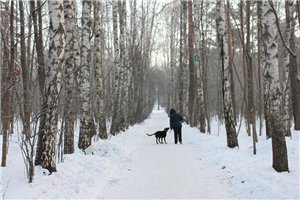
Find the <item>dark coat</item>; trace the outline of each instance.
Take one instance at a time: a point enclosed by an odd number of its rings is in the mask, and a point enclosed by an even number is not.
[[[182,126],[182,122],[183,120],[182,116],[173,109],[171,109],[170,112],[170,126],[171,130],[175,128],[181,128]]]

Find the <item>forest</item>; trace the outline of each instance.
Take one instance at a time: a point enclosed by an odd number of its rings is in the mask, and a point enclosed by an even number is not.
[[[286,141],[286,137],[291,137],[291,129],[300,130],[300,39],[300,1],[289,0],[283,1],[265,0],[261,1],[199,0],[57,0],[0,0],[0,16],[1,29],[0,47],[1,107],[2,167],[6,167],[10,137],[13,133],[18,136],[18,140],[28,175],[28,182],[33,182],[35,166],[40,166],[52,173],[57,171],[57,163],[62,162],[65,154],[73,154],[75,147],[85,151],[93,142],[108,139],[147,119],[156,103],[168,109],[174,108],[184,116],[184,121],[192,127],[197,127],[203,134],[211,134],[211,119],[216,116],[220,122],[225,124],[228,149],[239,147],[238,136],[243,120],[246,124],[246,132],[253,140],[253,154],[256,154],[257,137],[262,135],[264,128],[267,138],[272,140],[273,160],[272,167],[279,172],[289,171]],[[75,128],[79,128],[79,136],[75,135]]]

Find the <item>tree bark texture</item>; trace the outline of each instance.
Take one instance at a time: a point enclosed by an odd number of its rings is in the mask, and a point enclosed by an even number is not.
[[[64,0],[64,9],[65,27],[66,41],[65,54],[65,58],[64,79],[65,77],[64,86],[66,91],[64,101],[64,132],[63,130],[64,136],[64,154],[70,154],[74,153],[74,133],[75,111],[75,79],[76,71],[75,73],[76,68],[75,61],[76,52],[75,45],[76,40],[75,33],[75,9],[73,0]]]
[[[42,106],[41,110],[40,123],[38,134],[38,138],[37,143],[35,161],[35,165],[40,165],[41,163],[41,149],[42,137],[44,133],[43,129],[45,125],[46,113],[46,101],[44,93],[45,91],[45,78],[46,72],[45,74],[46,67],[44,55],[43,35],[42,32],[43,27],[42,14],[42,9],[41,2],[37,0],[37,5],[38,9],[33,13],[34,35],[35,41],[35,46],[37,54],[37,63],[38,83],[40,95],[40,101]],[[34,11],[35,9],[34,1],[31,1],[30,4],[33,8]]]
[[[224,0],[218,0],[217,3],[217,25],[219,45],[221,58],[222,68],[222,73],[223,95],[223,107],[224,111],[225,123],[227,138],[227,146],[231,148],[238,146],[238,142],[235,127],[235,121],[234,117],[231,87],[232,87],[231,82],[231,77],[229,63],[227,43],[227,32],[225,22],[226,22],[225,17],[225,11]]]
[[[253,144],[253,154],[256,154],[256,144],[257,140],[256,123],[256,110],[254,101],[255,97],[253,78],[253,70],[254,72],[253,65],[253,60],[251,50],[251,43],[250,39],[251,34],[250,25],[251,25],[250,20],[251,14],[250,16],[251,11],[250,6],[251,1],[246,1],[246,41],[245,56],[247,72],[246,75],[247,75],[246,79],[247,81],[247,101],[246,101],[248,105],[247,108],[249,110],[245,111],[247,112],[248,119],[247,119],[249,126],[249,130],[252,136]]]
[[[194,38],[193,19],[193,9],[192,0],[188,0],[188,44],[189,50],[188,48],[189,64],[189,81],[188,100],[188,111],[189,120],[192,126],[195,126],[194,112],[195,108],[195,100],[197,88],[196,81],[196,73],[195,64],[193,59],[195,55],[195,47],[194,49],[195,43]]]
[[[294,124],[294,130],[300,130],[300,80],[300,76],[299,67],[297,67],[297,58],[292,56],[290,56],[289,72],[291,89],[291,98],[293,110]],[[293,17],[291,17],[291,30],[290,43],[290,47],[294,53],[296,49],[295,43],[296,45],[295,36],[295,21]],[[300,24],[300,3],[298,0],[297,2],[298,14],[298,19]],[[287,2],[291,2],[290,0]]]
[[[205,31],[203,27],[203,14],[204,16],[203,9],[203,2],[195,1],[194,3],[195,13],[194,22],[195,44],[196,50],[195,55],[196,55],[195,59],[197,60],[198,66],[196,69],[197,87],[197,103],[199,108],[198,109],[196,113],[196,117],[198,122],[199,130],[203,133],[205,133],[206,126],[205,121],[206,114],[205,113],[205,107],[204,86],[204,78],[205,78],[204,74],[205,58],[204,59],[205,53],[205,44],[203,43],[204,39],[204,31]]]
[[[5,30],[9,29],[10,33],[9,32],[4,35],[5,40],[3,40],[3,45],[4,49],[3,54],[3,61],[1,71],[1,111],[2,135],[3,139],[2,150],[2,156],[1,167],[5,167],[7,162],[8,144],[8,137],[10,133],[10,120],[12,113],[11,107],[12,95],[11,89],[12,85],[12,79],[13,75],[11,73],[11,69],[9,68],[14,68],[14,60],[10,61],[15,58],[12,54],[10,57],[10,53],[13,54],[12,50],[14,42],[14,6],[14,2],[11,2],[11,7],[10,10],[7,3],[6,9],[10,11],[8,15],[4,16],[4,20],[9,21],[10,27],[6,27]],[[11,49],[7,48],[11,46]],[[1,32],[4,33],[3,29]],[[4,26],[0,28],[5,28]]]
[[[44,127],[41,128],[44,130],[44,134],[42,135],[41,148],[41,165],[44,169],[48,169],[49,173],[56,172],[56,143],[57,133],[58,111],[58,95],[61,88],[61,82],[63,65],[65,41],[64,29],[63,28],[64,21],[63,4],[63,0],[50,0],[48,3],[49,8],[50,24],[50,35],[49,54],[48,58],[45,85],[45,93],[44,93],[46,100],[46,115]]]
[[[85,0],[82,3],[82,25],[81,52],[81,62],[79,74],[79,80],[80,102],[80,113],[81,111],[80,120],[80,127],[78,147],[83,150],[91,145],[91,139],[95,132],[95,127],[94,122],[92,117],[91,106],[91,90],[90,92],[91,87],[90,83],[91,65],[91,44],[90,40],[91,32],[91,23],[92,25],[91,16],[91,1]]]
[[[96,87],[96,97],[97,111],[96,113],[98,125],[98,134],[99,138],[103,139],[107,139],[106,119],[105,112],[105,107],[104,100],[105,100],[103,84],[103,72],[102,74],[103,68],[102,56],[101,47],[105,44],[101,44],[105,41],[101,41],[102,37],[101,20],[100,16],[101,16],[100,10],[101,8],[101,2],[95,1],[94,4],[94,17],[95,21],[94,30],[94,58],[95,77]]]
[[[113,27],[114,55],[114,65],[115,69],[114,73],[115,73],[114,79],[113,104],[112,122],[110,132],[112,135],[116,135],[120,130],[120,123],[121,117],[118,112],[120,107],[120,102],[121,96],[120,85],[119,85],[121,77],[120,76],[120,64],[121,66],[120,59],[120,50],[119,41],[118,30],[119,32],[118,25],[118,5],[116,1],[113,1],[113,9],[112,7],[113,15]]]
[[[22,39],[21,42],[20,48],[21,54],[22,76],[23,84],[23,93],[22,98],[23,96],[23,114],[21,114],[23,123],[23,134],[25,134],[26,138],[26,140],[29,140],[31,135],[30,124],[31,104],[31,97],[30,99],[31,90],[29,72],[29,66],[27,65],[26,44],[25,39]],[[25,24],[24,9],[23,2],[19,1],[20,18],[21,28],[21,38],[26,38],[25,37]]]
[[[284,132],[286,133],[286,137],[291,135],[290,126],[291,128],[290,119],[289,109],[290,105],[290,88],[289,73],[290,57],[289,53],[286,49],[284,53],[283,74],[283,81],[282,85],[283,97],[282,106],[283,120],[283,124]],[[285,40],[286,46],[290,48],[291,25],[291,8],[293,4],[293,1],[285,1],[286,24],[285,31]]]
[[[262,14],[263,20],[262,22],[265,28],[263,32],[266,52],[265,78],[269,84],[267,88],[269,91],[268,93],[270,94],[269,99],[264,100],[270,102],[269,121],[271,129],[272,137],[273,163],[273,167],[276,171],[280,172],[284,171],[288,171],[288,166],[287,151],[285,137],[285,133],[283,127],[283,123],[282,114],[280,109],[282,97],[282,93],[279,81],[279,70],[278,57],[277,40],[276,42],[277,35],[277,31],[275,21],[275,16],[271,9],[270,2],[267,0],[262,1]]]
[[[181,1],[180,27],[180,50],[179,67],[178,80],[179,78],[178,84],[179,94],[178,99],[178,103],[177,107],[179,112],[180,113],[184,116],[186,116],[185,108],[187,103],[186,102],[186,98],[184,94],[186,94],[187,90],[186,84],[186,75],[185,75],[187,70],[186,53],[186,43],[187,45],[186,39],[187,33],[186,29],[187,25],[187,4],[186,0],[182,0],[184,1]]]

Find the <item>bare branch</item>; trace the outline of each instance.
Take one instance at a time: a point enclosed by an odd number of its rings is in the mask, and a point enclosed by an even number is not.
[[[282,35],[279,24],[279,19],[277,13],[275,9],[272,1],[270,0],[268,0],[272,11],[274,13],[276,20],[276,25],[281,39],[286,49],[293,58],[296,58],[296,54],[287,46],[285,41]]]

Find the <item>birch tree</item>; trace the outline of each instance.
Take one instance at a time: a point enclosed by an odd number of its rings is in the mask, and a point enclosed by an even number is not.
[[[125,130],[127,128],[127,124],[128,102],[128,85],[129,69],[127,65],[127,55],[126,32],[126,0],[121,0],[123,1],[118,1],[119,18],[120,38],[119,42],[120,48],[120,66],[119,77],[120,97],[119,95],[120,101],[119,99],[120,105],[118,115],[122,116],[121,117],[119,122],[120,128],[121,130]]]
[[[285,137],[285,133],[283,127],[283,121],[281,112],[280,108],[282,99],[282,91],[280,86],[279,77],[278,51],[277,44],[277,31],[275,21],[275,16],[271,8],[270,4],[273,1],[264,0],[262,3],[262,22],[265,29],[263,31],[265,51],[266,56],[265,71],[265,78],[268,84],[266,89],[269,90],[267,94],[270,94],[269,99],[264,100],[270,102],[269,113],[269,121],[271,130],[272,138],[273,162],[273,167],[276,171],[280,172],[284,171],[288,171],[288,166],[287,151]]]
[[[28,179],[29,183],[32,183],[34,174],[34,158],[35,138],[34,134],[31,129],[32,123],[30,118],[32,111],[32,98],[31,94],[33,94],[32,85],[32,73],[29,60],[30,55],[31,51],[30,52],[31,44],[31,37],[29,36],[27,38],[27,45],[25,38],[26,38],[25,27],[25,10],[24,6],[23,1],[19,0],[20,26],[20,34],[21,38],[20,45],[20,63],[22,67],[22,93],[20,96],[17,91],[16,94],[19,100],[20,110],[20,116],[23,130],[22,130],[20,146],[21,148],[25,164]],[[32,35],[31,34],[33,9],[33,7],[31,3],[30,10],[31,15],[28,19],[28,35]],[[37,122],[34,119],[33,122]]]
[[[13,7],[14,2],[10,2],[12,3],[10,9],[7,1],[4,6],[9,12],[9,14],[1,16],[1,19],[3,16],[3,20],[9,21],[10,26],[1,26],[1,33],[3,37],[3,56],[1,72],[1,128],[3,141],[2,144],[2,156],[1,167],[5,167],[7,162],[8,144],[8,139],[10,131],[10,122],[11,108],[10,104],[12,99],[11,92],[12,76],[10,68],[14,66],[13,63],[11,63],[9,54],[10,52],[9,46],[13,43],[9,40],[13,40],[14,34],[9,35],[9,31],[11,34],[14,30],[14,5]]]
[[[196,93],[197,89],[196,84],[197,84],[196,79],[196,72],[194,60],[195,53],[195,49],[194,47],[195,43],[194,38],[193,19],[193,5],[191,0],[188,0],[188,45],[189,69],[189,85],[188,106],[189,120],[192,126],[195,126],[194,111],[196,106],[195,105]]]
[[[29,67],[27,64],[26,48],[25,31],[25,19],[23,2],[19,1],[20,18],[21,28],[21,39],[22,37],[20,44],[21,55],[21,59],[20,59],[22,67],[23,93],[22,98],[23,96],[23,110],[21,113],[23,125],[23,134],[25,134],[26,140],[29,140],[31,135],[30,126],[31,103],[30,97],[31,91],[30,93]]]
[[[113,17],[113,27],[114,55],[114,65],[115,69],[114,74],[115,72],[114,81],[114,92],[113,96],[114,100],[113,106],[112,121],[110,132],[113,136],[114,135],[119,132],[120,128],[119,126],[121,117],[118,113],[120,105],[120,88],[119,84],[120,80],[120,72],[119,74],[120,68],[120,56],[119,41],[118,30],[119,32],[118,25],[118,15],[117,2],[113,0],[112,4],[113,8],[112,7]]]
[[[186,0],[182,0],[184,1],[181,1],[180,22],[180,39],[179,43],[180,43],[179,49],[180,47],[179,63],[178,82],[178,90],[179,90],[177,107],[179,112],[183,114],[182,115],[186,116],[185,110],[186,104],[186,99],[184,95],[184,93],[185,95],[187,90],[186,83],[187,85],[186,78],[186,74],[185,76],[187,66],[186,59],[186,43],[187,45],[186,39],[187,33],[186,35],[187,19],[187,4]]]
[[[136,77],[138,65],[137,64],[137,51],[138,53],[137,44],[137,38],[138,34],[137,25],[137,0],[132,0],[134,1],[129,1],[131,14],[130,15],[130,36],[131,36],[129,40],[128,49],[129,53],[128,54],[128,63],[130,67],[131,65],[131,79],[130,77],[129,81],[128,94],[129,92],[128,99],[128,125],[133,125],[135,121],[135,108],[137,104],[136,98],[138,91],[136,91],[136,79],[139,77]]]
[[[300,73],[299,68],[297,62],[297,57],[290,56],[289,72],[291,89],[291,98],[293,110],[294,124],[294,130],[300,130],[300,80]],[[295,20],[292,16],[290,19],[291,27],[290,43],[290,47],[293,52],[295,52],[296,48],[295,24]],[[300,2],[296,0],[297,8],[298,18],[298,22],[300,25]],[[291,6],[292,1],[289,0],[288,2]]]
[[[48,169],[49,173],[56,172],[56,145],[57,133],[58,111],[58,95],[61,88],[61,83],[63,64],[65,42],[65,38],[63,26],[64,21],[63,4],[63,0],[52,0],[48,1],[50,24],[49,56],[48,57],[46,76],[45,87],[45,98],[46,108],[45,125],[40,129],[44,130],[41,140],[41,165],[44,169]]]
[[[208,16],[207,18],[208,12],[209,2],[199,1],[194,1],[195,11],[194,23],[195,29],[194,28],[195,34],[195,43],[197,54],[196,54],[198,58],[197,79],[198,86],[197,87],[199,110],[198,119],[199,117],[200,124],[199,128],[202,133],[204,133],[206,128],[205,117],[207,124],[207,131],[210,132],[210,123],[208,107],[207,98],[208,94],[207,89],[207,62],[209,55],[209,50],[207,44],[207,40]]]
[[[257,60],[258,72],[258,89],[259,107],[259,118],[260,122],[259,129],[259,133],[260,137],[262,135],[263,119],[262,117],[263,113],[263,96],[261,91],[263,91],[262,84],[261,71],[262,73],[262,57],[263,59],[262,53],[263,45],[261,41],[262,35],[262,26],[261,19],[262,21],[261,12],[261,1],[258,1],[256,6],[257,6],[257,47],[257,52],[258,56]]]
[[[175,18],[177,16],[172,15],[171,18],[171,22],[170,43],[170,60],[171,78],[171,93],[170,108],[174,108],[176,104],[176,100],[175,85],[175,80],[176,65],[175,44],[174,44],[176,32]]]
[[[223,89],[222,87],[223,97],[223,104],[225,123],[227,138],[227,146],[231,148],[238,146],[238,142],[235,127],[235,122],[233,108],[231,84],[231,78],[229,62],[228,54],[227,41],[227,32],[225,22],[226,22],[225,15],[225,9],[224,0],[217,0],[217,28],[219,45],[222,67],[222,81]]]
[[[251,51],[251,43],[250,38],[251,34],[250,25],[251,25],[250,20],[250,5],[251,1],[246,1],[246,45],[244,50],[245,52],[244,57],[245,55],[247,73],[246,71],[247,89],[247,108],[248,110],[246,111],[247,115],[247,121],[250,127],[249,128],[249,132],[252,132],[253,146],[253,154],[256,154],[256,144],[257,140],[256,125],[256,111],[254,102],[255,96],[253,80],[253,57]]]
[[[64,154],[72,154],[74,151],[74,133],[75,111],[75,78],[76,72],[75,74],[76,65],[75,58],[77,50],[75,48],[76,39],[75,34],[75,9],[73,0],[64,0],[64,6],[65,28],[66,39],[65,56],[64,81],[65,92],[64,105]]]
[[[40,165],[41,163],[41,154],[42,139],[44,132],[43,128],[45,127],[46,114],[46,98],[44,94],[45,90],[44,86],[45,87],[46,66],[44,53],[43,34],[42,6],[40,1],[37,1],[37,6],[35,7],[39,8],[34,13],[33,18],[34,30],[35,46],[37,54],[37,60],[38,68],[37,66],[38,84],[40,96],[40,101],[42,106],[40,120],[40,124],[38,132],[38,137],[36,151],[35,161],[35,165]],[[29,3],[34,11],[35,9],[34,0]]]
[[[105,41],[101,41],[103,33],[102,32],[101,17],[100,19],[101,14],[100,11],[102,6],[100,1],[95,1],[94,4],[94,18],[95,22],[94,27],[94,57],[93,55],[94,63],[96,87],[96,96],[97,112],[96,112],[98,127],[98,136],[102,139],[107,139],[106,119],[105,112],[105,107],[104,103],[105,97],[104,98],[103,78],[103,72],[102,74],[103,69],[102,54],[101,49],[104,44],[101,44]]]
[[[290,57],[288,50],[285,50],[284,55],[283,77],[282,89],[283,93],[282,110],[283,116],[283,120],[284,132],[286,133],[286,137],[291,135],[290,126],[291,128],[289,112],[290,98],[290,90],[289,71],[289,67],[290,61],[289,57]],[[285,23],[286,21],[285,34],[285,41],[284,41],[287,47],[290,48],[291,25],[292,10],[291,8],[293,4],[293,1],[285,1],[285,10],[286,18]]]
[[[81,54],[81,61],[79,73],[79,78],[80,112],[81,112],[80,117],[80,129],[79,136],[78,147],[83,150],[90,146],[91,142],[92,134],[94,134],[94,129],[95,125],[92,117],[91,106],[91,87],[90,83],[91,65],[91,44],[90,40],[91,34],[91,4],[92,2],[88,0],[82,0],[82,31],[81,46],[80,50]]]

